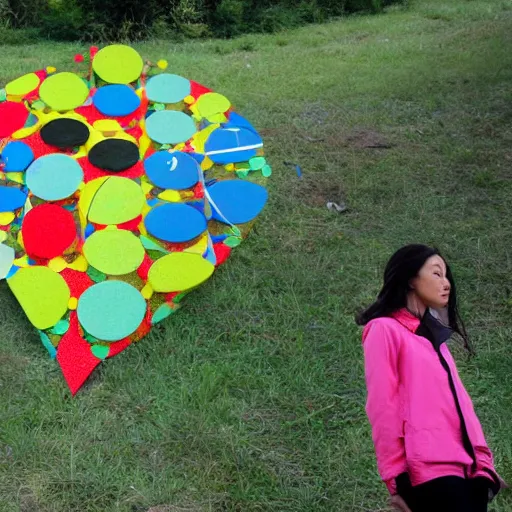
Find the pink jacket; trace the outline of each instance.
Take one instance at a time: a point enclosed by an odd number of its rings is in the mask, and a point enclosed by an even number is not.
[[[439,355],[430,340],[414,334],[421,322],[404,308],[394,314],[393,318],[385,317],[369,321],[363,332],[366,380],[368,395],[366,410],[371,424],[379,471],[391,494],[396,494],[395,478],[402,473],[408,472],[413,486],[442,476],[485,477],[496,483],[498,478],[493,465],[493,459],[469,396],[459,376],[452,356],[445,342],[441,345]],[[451,374],[456,395],[451,391],[448,370]],[[464,424],[467,435],[462,434]],[[460,404],[460,415],[456,404]]]

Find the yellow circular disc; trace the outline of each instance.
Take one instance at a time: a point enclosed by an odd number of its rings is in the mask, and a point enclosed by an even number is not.
[[[82,105],[88,97],[89,89],[83,80],[75,74],[70,72],[61,72],[46,78],[39,89],[41,100],[54,110],[61,111],[72,110]]]
[[[15,214],[12,212],[0,212],[0,226],[6,226],[10,224],[15,218]]]
[[[151,267],[148,274],[148,280],[155,292],[179,292],[188,290],[199,285],[208,279],[212,274],[215,268],[213,264],[201,256],[197,254],[181,252],[182,253],[171,253],[157,260]]]
[[[82,191],[79,203],[79,207],[82,214],[90,221],[97,224],[106,225],[114,225],[130,221],[140,215],[145,202],[145,195],[140,185],[128,178],[113,176],[109,176],[95,179],[86,184]]]
[[[34,73],[29,73],[18,78],[10,82],[5,86],[5,90],[8,96],[24,96],[29,93],[33,91],[38,87],[40,80],[38,76]]]
[[[63,271],[67,266],[67,262],[66,261],[63,257],[59,256],[48,261],[48,267],[55,272],[59,273]]]
[[[63,277],[46,266],[32,266],[19,269],[12,277],[7,280],[9,286],[32,324],[39,329],[46,329],[52,327],[63,317],[67,310],[70,297],[70,290]]]
[[[203,118],[207,118],[213,115],[226,112],[230,108],[231,104],[229,100],[224,96],[218,93],[206,93],[198,98],[196,105],[197,109]]]
[[[136,50],[126,45],[110,45],[100,50],[93,59],[93,68],[96,74],[104,81],[114,84],[128,84],[135,81],[140,77],[143,67],[143,60]]]
[[[139,238],[129,231],[118,229],[112,230],[108,229],[95,232],[87,238],[83,247],[84,254],[90,265],[102,272],[109,275],[121,275],[133,272],[138,268],[144,259],[145,251]]]

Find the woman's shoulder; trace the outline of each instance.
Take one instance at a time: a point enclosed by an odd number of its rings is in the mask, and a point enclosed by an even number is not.
[[[372,320],[365,326],[368,327],[375,327],[383,329],[396,329],[402,326],[394,317],[388,316],[382,316],[384,317],[379,317]]]
[[[378,317],[367,323],[363,331],[363,343],[367,337],[372,336],[384,337],[391,340],[400,338],[403,333],[404,326],[393,317]]]

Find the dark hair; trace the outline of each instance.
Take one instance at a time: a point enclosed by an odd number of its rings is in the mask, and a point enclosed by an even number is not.
[[[393,254],[386,266],[384,274],[384,283],[376,301],[356,316],[356,324],[365,325],[370,321],[376,318],[389,316],[396,311],[407,306],[407,297],[410,290],[410,281],[417,276],[420,270],[428,259],[435,255],[442,257],[438,250],[421,244],[411,244],[403,247]],[[451,291],[448,304],[448,322],[451,329],[461,337],[467,350],[473,353],[466,330],[460,316],[457,305],[456,288],[452,273],[446,261],[447,277],[451,285]]]

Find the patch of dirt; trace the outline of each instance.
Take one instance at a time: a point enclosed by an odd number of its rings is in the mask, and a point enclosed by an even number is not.
[[[305,176],[294,188],[293,193],[295,197],[296,197],[305,204],[312,207],[326,207],[328,202],[334,202],[340,204],[344,202],[343,198],[344,195],[341,183],[338,183],[330,181],[325,182],[315,179],[315,175],[312,177]]]
[[[365,129],[360,129],[352,132],[352,133],[345,137],[345,141],[346,145],[361,149],[388,149],[394,146],[386,140],[383,135],[376,131]]]
[[[332,127],[330,133],[322,136],[317,129],[314,136],[305,131],[295,128],[295,131],[300,139],[307,143],[318,144],[332,148],[339,148],[372,149],[390,149],[396,145],[390,142],[380,133],[374,130],[368,129],[356,129],[348,134],[341,132],[332,133]]]

